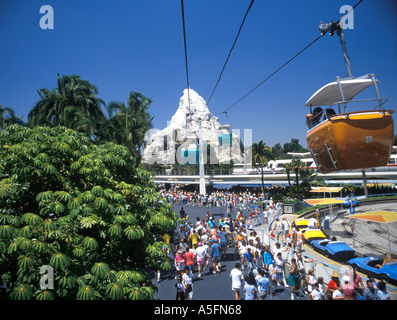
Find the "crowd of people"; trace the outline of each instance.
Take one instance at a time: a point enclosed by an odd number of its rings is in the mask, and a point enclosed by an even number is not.
[[[266,200],[268,201],[272,200],[272,194],[276,193],[281,194],[285,193],[287,189],[284,187],[267,187],[264,192],[253,192],[245,190],[243,191],[237,191],[215,190],[204,195],[202,195],[196,191],[187,191],[181,188],[176,187],[169,189],[162,187],[159,191],[162,196],[167,199],[170,203],[188,206],[219,207],[224,207],[230,210],[230,208],[246,207],[255,203],[261,203]]]
[[[305,269],[305,263],[313,261],[304,259],[299,252],[296,259],[292,259],[293,265],[297,266],[297,279],[294,272],[287,279],[284,270],[285,262],[282,257],[282,252],[299,246],[299,242],[295,242],[289,233],[289,225],[285,218],[280,220],[283,225],[281,233],[277,233],[277,223],[273,230],[276,234],[271,233],[274,237],[278,236],[281,241],[276,243],[276,248],[271,251],[270,246],[263,244],[255,229],[250,229],[242,212],[238,211],[234,219],[229,212],[226,218],[222,216],[217,221],[212,214],[208,213],[201,219],[197,217],[194,223],[187,221],[174,231],[173,240],[169,243],[171,249],[169,253],[174,266],[177,292],[176,299],[193,299],[193,281],[195,272],[197,279],[208,273],[221,273],[221,261],[226,255],[227,248],[234,248],[234,252],[237,262],[234,269],[230,273],[234,295],[237,300],[241,298],[248,300],[258,299],[263,300],[270,294],[274,294],[279,286],[287,287],[292,286],[292,300],[301,288],[299,284]],[[187,214],[182,207],[179,213],[182,219],[186,218]],[[289,243],[287,247],[282,247],[282,242]]]
[[[303,236],[301,230],[293,227],[286,218],[281,216],[281,212],[275,215],[270,233],[275,243],[274,249],[262,242],[255,229],[250,224],[251,218],[263,214],[264,218],[271,212],[276,210],[280,204],[274,204],[271,198],[266,207],[261,209],[256,208],[244,213],[240,208],[235,215],[235,203],[245,200],[247,204],[257,201],[257,197],[249,192],[238,194],[225,192],[221,193],[211,193],[209,198],[193,201],[194,197],[188,198],[190,194],[184,191],[171,193],[175,203],[185,205],[216,206],[227,206],[230,200],[233,204],[225,217],[216,218],[209,212],[202,218],[197,217],[195,222],[190,222],[183,206],[179,213],[184,222],[175,231],[169,242],[170,249],[169,256],[174,268],[177,292],[176,296],[177,300],[193,299],[193,281],[195,277],[200,278],[210,273],[216,274],[221,272],[221,262],[226,255],[227,248],[233,248],[236,262],[230,273],[231,281],[235,299],[256,300],[263,300],[283,288],[291,288],[291,300],[305,295],[311,300],[385,300],[390,299],[383,281],[378,282],[372,277],[364,283],[360,276],[354,269],[350,269],[348,273],[341,275],[336,271],[332,274],[330,281],[326,284],[321,276],[317,277],[313,268],[306,269],[308,264],[317,260],[305,258],[302,254]],[[310,227],[315,229],[319,223],[318,219],[313,218]],[[288,260],[283,258],[287,251]]]
[[[177,299],[181,300],[188,299],[193,299],[193,273],[197,272],[197,277],[200,278],[206,274],[211,273],[221,273],[221,261],[226,255],[227,248],[234,247],[235,239],[238,234],[243,233],[246,229],[244,218],[232,218],[231,213],[226,217],[221,217],[217,222],[212,214],[207,212],[204,218],[201,219],[197,217],[195,222],[188,222],[187,215],[183,207],[180,211],[181,218],[186,222],[174,231],[173,238],[169,243],[170,247],[169,255],[175,270],[175,274],[177,293]]]

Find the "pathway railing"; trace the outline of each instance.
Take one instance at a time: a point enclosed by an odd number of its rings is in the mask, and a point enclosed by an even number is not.
[[[285,275],[288,280],[291,259],[296,255],[297,251],[291,247],[282,242],[278,241],[275,237],[271,235],[271,227],[276,218],[284,214],[281,205],[272,210],[268,211],[267,215],[262,213],[247,219],[247,228],[251,230],[255,230],[264,245],[269,245],[272,252],[274,252],[277,243],[279,243],[282,249],[282,257],[285,262]],[[343,276],[346,275],[350,276],[352,270],[350,266],[344,266],[327,258],[321,259],[309,252],[301,252],[303,259],[312,261],[307,263],[306,264],[306,272],[310,269],[314,270],[315,279],[322,277],[325,289],[327,287],[328,283],[331,279],[332,274],[336,271],[339,273],[341,281]],[[397,292],[396,288],[387,284],[386,286],[392,301],[393,300],[397,300]],[[360,273],[364,285],[366,288],[366,281],[369,278]]]

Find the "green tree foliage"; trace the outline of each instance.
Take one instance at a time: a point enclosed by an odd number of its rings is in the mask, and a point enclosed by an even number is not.
[[[64,127],[39,127],[31,128],[12,125],[0,130],[0,275],[11,279],[14,285],[9,297],[13,299],[34,299],[38,300],[59,299],[153,299],[155,290],[151,283],[148,268],[170,269],[166,243],[162,241],[162,235],[175,227],[178,216],[156,190],[147,172],[131,165],[134,160],[128,148],[111,143],[96,145],[85,135]],[[40,267],[50,265],[54,271],[54,290],[47,290],[40,287]]]
[[[86,80],[81,79],[79,75],[58,75],[57,86],[51,90],[45,88],[38,90],[40,99],[33,107],[29,113],[28,118],[28,126],[33,127],[38,125],[43,126],[64,126],[85,134],[96,143],[102,143],[111,142],[122,145],[127,146],[134,158],[136,167],[140,164],[145,143],[145,135],[148,130],[152,128],[152,121],[153,119],[147,111],[151,104],[151,100],[140,93],[133,91],[129,93],[127,104],[116,102],[112,102],[107,106],[103,100],[98,97],[98,90],[95,85]],[[108,111],[108,119],[104,114],[102,108]]]
[[[288,159],[288,158],[292,159],[293,157],[287,153],[291,152],[294,152],[299,153],[308,152],[308,149],[304,148],[299,142],[299,139],[293,138],[292,138],[290,142],[285,142],[282,148],[280,143],[276,143],[272,148],[273,154],[276,159]]]
[[[262,190],[264,190],[264,173],[263,171],[264,167],[268,166],[268,162],[275,159],[271,147],[266,145],[261,139],[258,143],[253,143],[252,146],[252,162],[254,167],[259,166],[261,170],[261,178]]]
[[[0,106],[0,129],[2,129],[11,124],[19,124],[23,125],[24,124],[22,120],[22,119],[17,118],[13,109],[9,107],[3,107],[1,104]]]
[[[295,173],[296,189],[298,199],[300,198],[299,183],[299,175],[304,165],[302,161],[298,159],[293,159],[290,164],[290,166],[291,170]]]
[[[35,105],[29,113],[28,118],[28,124],[32,127],[39,125],[45,125],[64,126],[71,128],[95,138],[98,133],[101,123],[105,121],[105,117],[103,113],[102,108],[105,104],[103,100],[97,97],[98,89],[88,81],[82,79],[77,75],[65,75],[61,77],[58,74],[57,87],[51,90],[45,89],[38,90],[40,99]]]
[[[292,152],[303,152],[308,151],[302,147],[299,143],[299,139],[292,138],[290,142],[285,143],[283,146],[283,150],[285,153]]]
[[[143,150],[142,149],[145,143],[145,135],[148,130],[152,128],[152,121],[153,119],[147,111],[152,101],[139,92],[131,91],[128,97],[127,105],[120,102],[111,102],[106,106],[108,113],[108,120],[103,123],[101,130],[103,139],[108,141],[127,146],[136,159],[136,163],[137,167],[141,163]]]

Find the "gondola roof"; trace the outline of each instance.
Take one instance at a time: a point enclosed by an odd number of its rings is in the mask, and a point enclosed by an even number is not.
[[[339,85],[337,81],[334,81],[324,86],[314,93],[306,103],[305,106],[326,106],[333,105],[339,103],[343,101],[340,91]],[[339,81],[342,88],[344,99],[347,102],[351,100],[358,94],[367,88],[373,85],[373,80],[370,78],[359,77],[361,78],[346,79],[342,79]],[[376,80],[377,84],[380,81]]]

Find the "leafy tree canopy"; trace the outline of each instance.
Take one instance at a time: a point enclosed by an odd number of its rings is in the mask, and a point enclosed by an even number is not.
[[[158,268],[167,269],[171,267],[167,254],[167,246],[162,240],[162,236],[174,228],[178,217],[157,191],[147,172],[133,166],[134,159],[127,147],[109,143],[94,145],[86,135],[64,127],[39,127],[31,128],[11,125],[0,131],[0,274],[3,279],[10,278],[14,286],[9,297],[15,299],[153,299],[154,288],[151,284],[148,268]],[[44,289],[40,282],[40,270],[41,266],[52,266],[54,273],[54,290]]]

